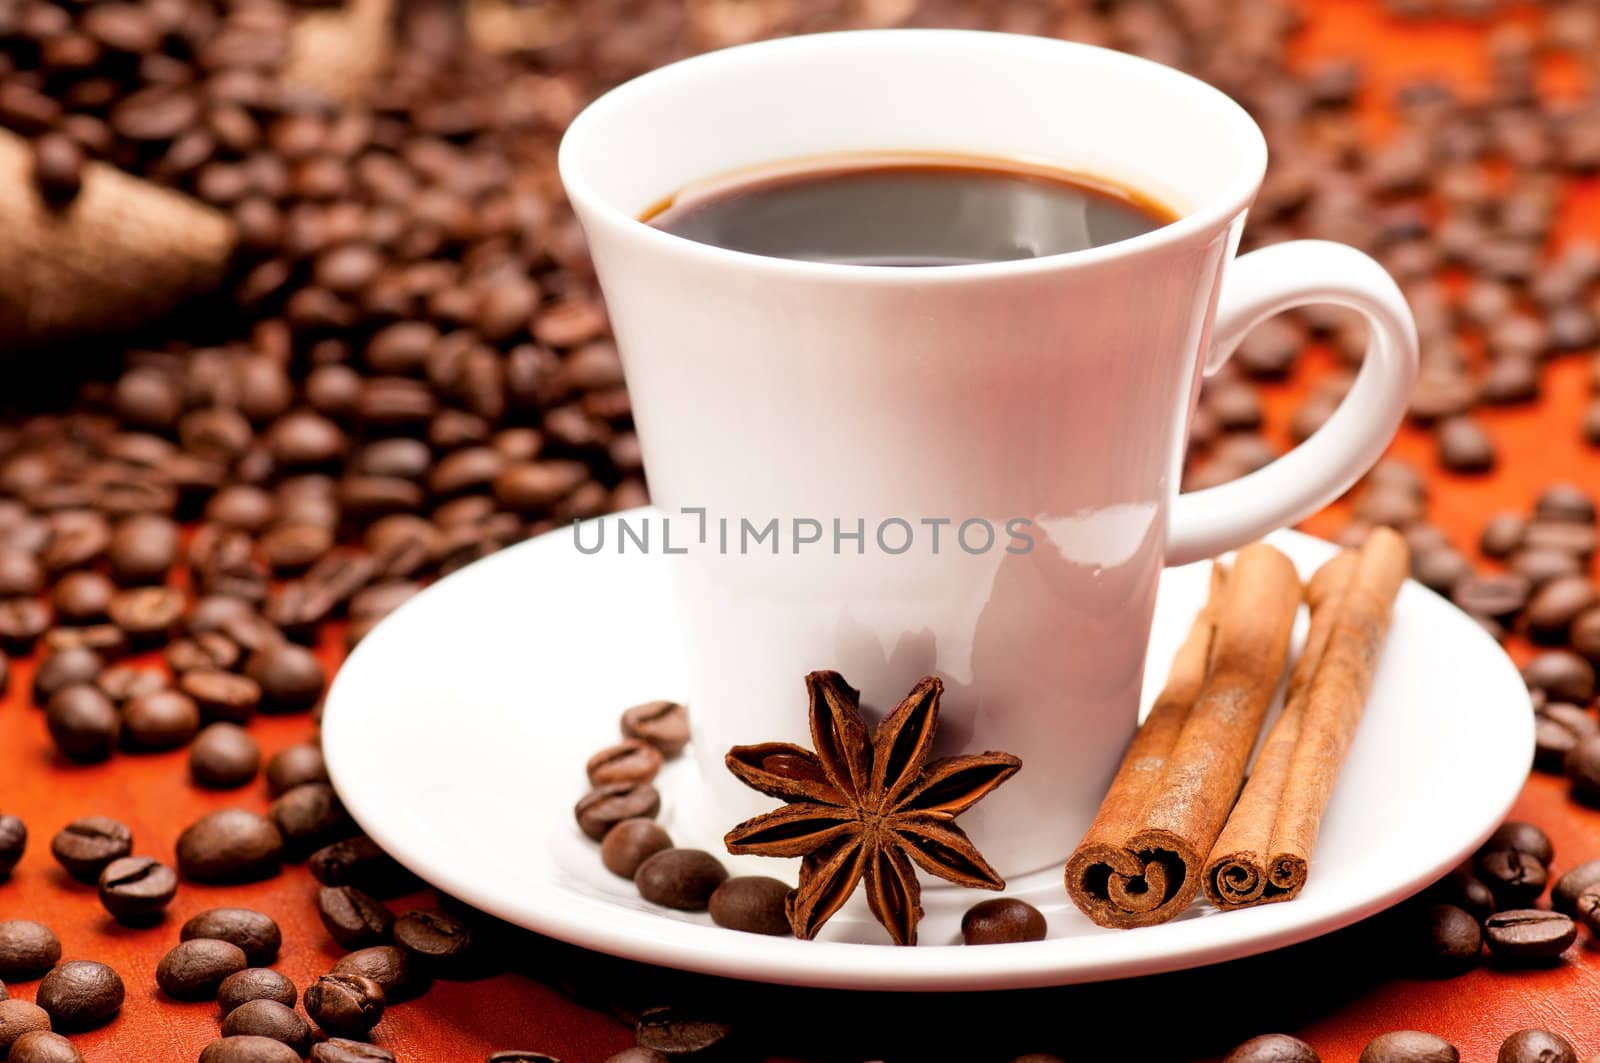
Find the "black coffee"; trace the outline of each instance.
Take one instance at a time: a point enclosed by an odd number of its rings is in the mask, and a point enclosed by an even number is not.
[[[1076,175],[1002,160],[894,156],[795,166],[742,180],[716,181],[684,191],[644,216],[655,227],[699,242],[759,255],[819,262],[866,265],[935,266],[1016,260],[1083,250],[1139,236],[1175,220],[1170,210],[1125,189]]]

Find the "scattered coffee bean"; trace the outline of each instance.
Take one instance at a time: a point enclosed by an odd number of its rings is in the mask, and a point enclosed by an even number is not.
[[[313,853],[307,862],[312,875],[321,885],[332,886],[347,885],[356,886],[376,895],[385,896],[407,891],[416,887],[418,879],[365,835],[359,835],[330,844]]]
[[[1367,1043],[1359,1058],[1359,1063],[1459,1063],[1459,1053],[1455,1047],[1443,1039],[1429,1033],[1406,1030],[1382,1034]]]
[[[430,976],[409,950],[396,946],[374,946],[347,954],[335,963],[331,973],[358,975],[369,978],[383,988],[387,1001],[392,1004],[413,998],[425,989]]]
[[[321,749],[313,744],[301,744],[284,748],[268,760],[265,772],[269,795],[277,797],[298,786],[309,783],[327,783],[329,778]]]
[[[70,686],[92,684],[105,667],[104,657],[90,649],[79,647],[60,650],[44,658],[35,673],[32,686],[33,700],[40,705],[46,705],[57,691]]]
[[[26,826],[19,817],[9,814],[0,814],[0,881],[4,880],[18,864],[26,849],[28,834]]]
[[[319,889],[317,900],[319,915],[330,936],[343,948],[351,950],[387,943],[394,931],[395,917],[382,902],[368,893],[351,886],[335,886]]]
[[[312,1036],[311,1026],[291,1007],[270,999],[254,999],[243,1003],[227,1012],[221,1024],[222,1037],[249,1036],[266,1037],[292,1048],[300,1058],[309,1052]]]
[[[1479,856],[1498,850],[1508,849],[1527,854],[1546,867],[1554,860],[1554,847],[1548,835],[1537,825],[1523,821],[1508,820],[1495,830],[1479,849]]]
[[[1545,865],[1529,854],[1513,850],[1497,850],[1481,854],[1475,863],[1476,873],[1494,895],[1497,909],[1513,909],[1529,907],[1542,893],[1548,881]]]
[[[0,1058],[9,1058],[7,1054],[14,1049],[15,1042],[30,1033],[37,1031],[50,1031],[50,1020],[46,1011],[31,1003],[15,998],[0,1001]]]
[[[1496,1058],[1496,1063],[1577,1063],[1577,1055],[1571,1043],[1561,1036],[1543,1029],[1531,1028],[1517,1031],[1508,1036],[1502,1044]]]
[[[410,911],[398,918],[393,925],[394,942],[431,971],[441,974],[462,974],[473,958],[474,940],[471,930],[466,924],[445,914],[423,911]]]
[[[1491,575],[1474,575],[1458,581],[1451,596],[1454,603],[1469,614],[1500,620],[1508,620],[1524,607],[1531,593],[1531,584],[1528,579],[1515,573],[1500,573]]]
[[[654,779],[662,764],[662,755],[655,747],[640,739],[628,739],[621,743],[602,750],[589,759],[586,770],[591,785],[597,787],[610,784],[626,784],[649,783]]]
[[[623,878],[633,879],[640,865],[647,859],[657,853],[673,847],[668,833],[650,818],[636,818],[619,821],[607,832],[601,842],[601,859],[604,867]]]
[[[274,1001],[292,1009],[299,997],[298,991],[293,982],[280,972],[264,967],[252,967],[229,975],[218,987],[217,1000],[224,1016],[249,1001],[264,1000]]]
[[[283,793],[273,801],[269,814],[282,836],[285,852],[290,858],[302,858],[330,843],[357,833],[358,829],[344,808],[330,784],[323,782],[304,783]]]
[[[1448,904],[1429,905],[1422,918],[1423,935],[1420,952],[1420,965],[1426,973],[1451,977],[1476,966],[1481,957],[1483,939],[1478,919],[1464,909]]]
[[[61,943],[52,930],[43,924],[32,920],[14,919],[0,922],[0,979],[11,981],[25,981],[40,977],[60,960]]]
[[[308,1015],[329,1037],[365,1038],[382,1017],[386,1001],[384,991],[376,981],[360,975],[334,973],[322,977],[308,987],[304,994],[304,1006]]]
[[[240,724],[248,722],[255,714],[261,699],[261,691],[256,681],[248,677],[218,670],[197,669],[183,674],[178,681],[180,689],[197,703],[205,719]]]
[[[177,874],[169,867],[149,857],[124,857],[109,863],[102,872],[98,882],[100,902],[116,920],[126,926],[147,926],[158,922],[175,896],[178,884]]]
[[[660,810],[660,794],[648,783],[618,783],[597,787],[578,802],[574,810],[580,829],[593,840],[600,841],[613,826],[626,819],[654,817]]]
[[[719,885],[711,895],[708,906],[712,920],[717,926],[753,933],[778,936],[792,934],[786,911],[787,896],[793,891],[788,884],[773,878],[761,876],[729,877]],[[615,829],[607,840],[618,833]]]
[[[1468,912],[1480,923],[1496,910],[1492,891],[1467,868],[1458,868],[1440,880],[1429,892],[1430,899],[1460,908]]]
[[[1565,761],[1565,771],[1571,782],[1571,793],[1574,799],[1582,803],[1592,805],[1600,804],[1600,734],[1590,734],[1578,739],[1567,755]]]
[[[320,663],[310,651],[293,643],[283,642],[267,645],[250,656],[245,667],[245,673],[259,688],[261,709],[268,712],[294,712],[310,709],[322,695],[326,682],[326,676]]]
[[[973,905],[963,916],[961,925],[964,944],[970,945],[1010,943],[1043,940],[1046,934],[1046,924],[1042,913],[1026,902],[1012,898],[996,898]]]
[[[1576,940],[1577,927],[1571,918],[1559,912],[1529,909],[1496,912],[1486,920],[1484,926],[1485,940],[1496,959],[1508,963],[1522,965],[1554,961]]]
[[[1600,724],[1592,715],[1572,705],[1555,703],[1546,705],[1535,714],[1536,741],[1535,768],[1548,773],[1562,774],[1566,771],[1566,759],[1580,740],[1600,732]]]
[[[191,742],[199,732],[201,720],[199,709],[191,698],[175,690],[161,690],[133,698],[124,705],[122,712],[122,741],[125,748],[137,751],[161,751],[179,748]]]
[[[1305,1042],[1286,1034],[1266,1034],[1249,1039],[1238,1046],[1224,1058],[1223,1063],[1322,1063],[1321,1058],[1313,1048]]]
[[[1521,670],[1524,680],[1530,688],[1543,689],[1550,700],[1586,706],[1594,699],[1596,688],[1595,668],[1581,657],[1567,650],[1551,650],[1538,654]]]
[[[335,1037],[313,1046],[309,1058],[312,1063],[396,1063],[396,1057],[387,1049],[361,1041]]]
[[[62,963],[45,975],[38,988],[36,1002],[50,1017],[53,1029],[60,1031],[74,1031],[90,1029],[107,1023],[120,1009],[125,999],[125,988],[121,977],[108,965],[94,961],[76,960]]]
[[[52,590],[51,604],[58,622],[70,624],[90,624],[105,619],[109,605],[116,592],[116,587],[107,577],[92,571],[69,572],[59,579]]]
[[[206,1046],[199,1058],[199,1063],[299,1063],[301,1056],[292,1048],[277,1040],[260,1036],[245,1035],[225,1037]]]
[[[1596,504],[1591,496],[1580,486],[1569,483],[1558,483],[1544,489],[1534,503],[1534,518],[1538,520],[1594,525],[1597,518]]]
[[[726,869],[709,852],[693,849],[668,849],[648,857],[636,870],[634,881],[642,897],[647,901],[677,910],[692,911],[706,911],[712,894],[728,877]]]
[[[156,981],[165,994],[177,1000],[213,1000],[223,980],[250,965],[243,950],[227,941],[210,938],[193,938],[181,942],[166,953],[157,966]]]
[[[180,940],[217,939],[233,944],[244,952],[250,965],[260,968],[273,963],[277,958],[282,942],[281,929],[272,918],[260,912],[245,908],[215,908],[200,912],[186,922],[180,932]]]
[[[1576,914],[1576,904],[1579,896],[1593,888],[1600,888],[1600,859],[1596,859],[1575,866],[1558,877],[1551,890],[1551,905],[1555,911],[1570,915]]]
[[[635,1028],[636,1046],[660,1052],[670,1058],[692,1057],[698,1053],[709,1053],[725,1045],[732,1034],[732,1027],[728,1024],[682,1013],[671,1007],[649,1008],[642,1014]]]
[[[1446,469],[1459,473],[1476,474],[1490,471],[1496,465],[1496,453],[1492,442],[1485,430],[1476,420],[1466,416],[1455,416],[1440,422],[1436,429],[1440,462]]]
[[[9,1063],[84,1063],[83,1057],[70,1040],[59,1034],[44,1030],[33,1030],[18,1037],[10,1046]]]
[[[111,701],[95,685],[79,684],[62,688],[50,697],[46,710],[46,722],[51,738],[62,755],[77,763],[95,763],[107,759],[116,749],[121,730],[121,719]]]
[[[220,722],[210,724],[200,731],[191,745],[188,758],[190,775],[196,785],[211,789],[236,789],[255,779],[260,763],[260,749],[254,738],[244,729],[236,724]]]
[[[492,1052],[487,1058],[487,1063],[561,1063],[558,1059],[547,1054],[529,1050],[503,1050]]]
[[[637,1046],[633,1046],[606,1058],[605,1063],[671,1063],[671,1057],[655,1050]],[[1021,1061],[1013,1061],[1013,1063],[1021,1063]]]
[[[107,817],[92,816],[76,820],[68,824],[52,838],[51,853],[72,878],[88,884],[97,884],[101,873],[110,862],[132,854],[133,835],[125,824]]]
[[[259,880],[277,874],[284,851],[283,837],[272,821],[262,816],[241,809],[224,809],[206,815],[184,830],[177,842],[178,865],[181,876],[195,881],[210,883],[233,883]]]
[[[642,740],[653,746],[665,757],[673,757],[681,753],[689,739],[687,707],[675,702],[662,700],[644,703],[627,709],[622,716],[621,727],[624,737]]]

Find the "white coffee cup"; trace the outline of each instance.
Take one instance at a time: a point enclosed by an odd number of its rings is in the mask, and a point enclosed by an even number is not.
[[[1246,212],[1264,176],[1266,143],[1250,117],[1224,94],[1178,71],[1110,50],[1040,38],[964,31],[892,30],[801,36],[733,48],[666,66],[605,94],[576,118],[560,147],[560,174],[588,238],[625,367],[653,500],[676,517],[670,525],[691,674],[693,741],[715,830],[773,806],[732,779],[721,762],[729,746],[777,739],[809,744],[803,674],[837,668],[881,715],[925,673],[945,678],[939,752],[1002,749],[1023,758],[1023,770],[960,821],[1004,875],[1061,862],[1087,828],[1134,727],[1159,569],[1211,556],[1304,517],[1345,491],[1381,454],[1402,417],[1417,361],[1414,321],[1394,281],[1367,255],[1338,244],[1297,240],[1234,258]],[[930,268],[826,264],[756,256],[689,241],[638,221],[653,206],[692,183],[785,160],[858,152],[939,152],[1024,160],[1113,181],[1172,207],[1180,220],[1124,242],[1038,259]],[[1314,437],[1261,470],[1223,486],[1179,494],[1186,430],[1203,372],[1221,365],[1249,329],[1267,316],[1307,302],[1349,306],[1367,318],[1370,349],[1350,395]],[[741,531],[762,530],[777,518],[779,553]],[[1018,519],[1031,547],[1007,533]]]

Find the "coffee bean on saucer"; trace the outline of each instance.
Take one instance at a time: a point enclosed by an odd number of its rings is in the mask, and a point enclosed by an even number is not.
[[[270,808],[269,815],[283,837],[285,851],[291,858],[304,857],[329,843],[357,833],[358,829],[339,800],[331,785],[325,782],[311,782],[294,787],[276,798]]]
[[[180,940],[214,939],[225,941],[241,949],[252,967],[263,967],[272,963],[277,959],[282,942],[281,930],[272,918],[260,912],[245,908],[215,908],[200,912],[186,922],[180,932]]]
[[[13,981],[25,981],[40,977],[60,960],[61,943],[52,930],[43,923],[22,919],[0,921],[0,980]]]
[[[779,936],[792,934],[786,908],[787,898],[793,889],[786,883],[766,876],[736,876],[724,880],[710,896],[708,907],[713,922],[718,926],[752,933]]]
[[[228,976],[218,987],[217,1000],[224,1016],[248,1001],[269,1000],[292,1008],[299,999],[298,991],[293,982],[280,972],[264,967],[251,967]]]
[[[1423,933],[1420,952],[1420,965],[1426,973],[1447,976],[1456,975],[1476,965],[1481,957],[1483,939],[1478,919],[1464,909],[1448,904],[1433,904],[1424,909],[1420,922]]]
[[[1358,1063],[1460,1063],[1457,1049],[1447,1041],[1426,1032],[1403,1030],[1382,1034],[1369,1041],[1362,1051]]]
[[[15,1042],[34,1031],[50,1031],[50,1018],[42,1008],[20,999],[0,1000],[0,1058],[10,1058],[7,1054],[15,1048]]]
[[[59,1034],[45,1030],[33,1030],[18,1037],[10,1046],[9,1063],[84,1063],[82,1056],[70,1040]]]
[[[375,946],[349,953],[334,964],[331,973],[360,975],[371,979],[382,987],[388,1003],[396,1003],[410,999],[423,991],[428,984],[429,976],[421,961],[414,959],[412,953],[405,948],[391,946]]]
[[[711,895],[728,877],[726,869],[710,853],[695,849],[668,849],[650,856],[636,870],[634,882],[644,900],[670,908],[687,911],[704,911],[708,906]]]
[[[246,784],[255,778],[260,762],[260,749],[254,738],[244,728],[232,723],[219,722],[210,724],[200,731],[190,747],[188,759],[190,775],[196,785],[210,789],[234,789]]]
[[[199,1057],[199,1063],[299,1063],[301,1056],[292,1048],[275,1039],[253,1035],[241,1035],[222,1038],[207,1045]]]
[[[277,827],[268,818],[240,809],[224,809],[204,816],[184,830],[177,842],[178,867],[181,875],[194,881],[210,883],[232,883],[254,881],[277,874],[284,851],[284,841]]]
[[[961,925],[964,944],[978,945],[1023,942],[1043,940],[1046,935],[1046,924],[1042,913],[1026,902],[1013,898],[995,898],[974,904],[963,916]]]
[[[635,1027],[636,1046],[657,1051],[671,1058],[694,1058],[700,1053],[708,1054],[724,1046],[734,1032],[730,1025],[679,1011],[669,1007],[657,1007],[644,1010]]]
[[[314,1045],[309,1056],[310,1063],[396,1063],[396,1057],[387,1049],[361,1041],[335,1037]]]
[[[224,1038],[238,1036],[252,1036],[265,1037],[282,1043],[294,1050],[297,1056],[302,1057],[309,1051],[312,1039],[312,1027],[291,1007],[270,999],[255,999],[243,1003],[228,1012],[221,1022],[221,1032]]]
[[[357,835],[330,844],[312,854],[307,863],[312,877],[325,886],[353,885],[383,897],[417,888],[418,879],[366,835]]]
[[[28,835],[26,826],[20,818],[11,814],[0,814],[0,882],[9,876],[25,852]]]
[[[580,829],[593,840],[600,841],[613,826],[626,819],[645,817],[652,818],[660,811],[660,797],[655,788],[647,783],[618,783],[597,787],[578,802],[574,810]]]
[[[1548,866],[1554,859],[1554,848],[1549,836],[1537,825],[1523,821],[1508,820],[1493,832],[1478,850],[1479,856],[1500,850],[1512,850],[1530,855],[1541,864]]]
[[[103,906],[121,924],[134,927],[151,925],[159,921],[176,894],[178,883],[177,875],[171,868],[149,857],[124,857],[109,863],[99,877],[99,896]]]
[[[1498,850],[1482,853],[1475,862],[1477,875],[1493,893],[1498,909],[1515,909],[1528,907],[1541,895],[1548,881],[1546,866],[1530,854],[1513,850]]]
[[[105,760],[115,751],[121,731],[121,719],[111,701],[95,686],[86,683],[64,687],[51,696],[46,708],[46,723],[55,746],[63,756],[77,763],[95,763]]]
[[[1519,965],[1543,963],[1557,959],[1576,939],[1577,927],[1571,918],[1559,912],[1530,909],[1497,912],[1484,922],[1484,936],[1491,952],[1498,961]]]
[[[68,824],[52,838],[51,853],[73,879],[89,884],[97,884],[100,874],[108,864],[131,853],[133,840],[132,833],[126,825],[108,817],[92,816],[76,820]]]
[[[662,764],[662,755],[655,747],[640,739],[629,739],[597,752],[587,761],[586,772],[592,786],[622,783],[649,783],[654,779]]]
[[[643,740],[653,746],[666,758],[680,754],[689,739],[688,710],[681,704],[664,699],[632,706],[622,714],[621,727],[624,737]]]
[[[107,1023],[120,1009],[126,996],[122,978],[108,965],[96,961],[76,960],[60,964],[47,974],[38,987],[36,1003],[50,1015],[53,1030],[74,1031],[90,1029]]]
[[[161,989],[172,999],[189,1001],[214,999],[223,979],[250,966],[244,952],[238,947],[226,941],[209,938],[196,938],[183,941],[168,951],[158,964],[155,978]]]
[[[1265,1034],[1250,1039],[1239,1045],[1223,1059],[1223,1063],[1321,1063],[1321,1058],[1313,1048],[1305,1042],[1286,1034]]]
[[[310,650],[287,641],[268,645],[252,654],[247,661],[244,672],[259,687],[262,710],[268,712],[292,712],[310,709],[322,695],[326,682],[326,676],[320,663]]]
[[[351,886],[324,887],[318,891],[317,903],[320,918],[332,938],[343,948],[351,950],[387,943],[392,935],[395,919],[388,908],[379,900],[366,892]]]
[[[317,782],[326,783],[329,779],[324,758],[321,749],[316,745],[305,743],[284,748],[268,760],[265,773],[269,794],[275,798],[300,785]]]
[[[122,742],[125,748],[137,751],[161,751],[179,748],[191,742],[199,732],[201,720],[199,709],[191,698],[175,690],[161,690],[133,698],[124,705],[122,712]]]
[[[240,724],[247,722],[254,716],[261,699],[261,688],[252,678],[229,672],[201,669],[184,673],[179,679],[179,689],[195,700],[207,721],[219,721]]]
[[[471,929],[464,923],[446,914],[418,910],[407,912],[394,921],[392,930],[395,943],[430,970],[442,974],[457,974],[464,970],[474,951],[474,939]]]
[[[615,874],[631,880],[643,862],[657,853],[673,847],[668,833],[648,817],[622,820],[607,832],[601,842],[601,860],[603,865]]]
[[[1530,1028],[1517,1031],[1508,1036],[1502,1044],[1496,1058],[1496,1063],[1577,1063],[1577,1055],[1571,1043],[1561,1036],[1542,1029]]]
[[[386,1001],[382,988],[373,979],[351,974],[328,974],[307,987],[303,999],[306,1013],[330,1037],[366,1038],[382,1017]]]

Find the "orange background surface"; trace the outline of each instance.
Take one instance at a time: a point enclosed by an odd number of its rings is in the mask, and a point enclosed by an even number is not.
[[[1294,949],[1197,972],[1088,987],[950,997],[827,993],[720,982],[595,958],[604,979],[641,1003],[697,1000],[739,1016],[753,1057],[837,1060],[1003,1058],[1025,1050],[1053,1050],[1068,1059],[1166,1060],[1218,1054],[1243,1037],[1272,1030],[1294,1031],[1313,1043],[1329,1063],[1353,1063],[1369,1037],[1393,1028],[1423,1028],[1451,1039],[1467,1061],[1491,1061],[1506,1032],[1538,1024],[1570,1036],[1584,1057],[1600,1050],[1600,951],[1581,942],[1556,969],[1517,973],[1485,967],[1448,982],[1407,978],[1392,925],[1380,919]],[[64,942],[66,958],[96,958],[114,965],[128,985],[127,1005],[111,1025],[74,1038],[90,1061],[191,1061],[218,1034],[215,1005],[173,1003],[155,989],[154,968],[188,916],[215,905],[253,906],[277,918],[286,933],[280,968],[302,987],[341,955],[316,919],[313,878],[299,865],[260,885],[223,888],[184,884],[165,924],[149,929],[121,929],[101,910],[92,888],[69,881],[48,854],[49,836],[74,817],[106,813],[130,823],[138,852],[171,861],[178,832],[202,813],[228,806],[267,809],[263,784],[226,795],[191,788],[181,752],[119,757],[105,766],[77,767],[54,758],[41,713],[29,705],[30,662],[16,662],[9,692],[0,703],[0,810],[20,814],[31,830],[30,849],[11,881],[0,885],[0,918],[29,917],[50,923]],[[631,1029],[600,1006],[586,1006],[557,989],[574,961],[569,951],[535,959],[543,980],[507,973],[477,982],[439,982],[423,998],[391,1008],[375,1035],[406,1063],[480,1060],[497,1048],[536,1048],[570,1063],[597,1063],[632,1043]],[[1578,427],[1589,401],[1589,356],[1567,358],[1545,369],[1543,401],[1536,407],[1480,412],[1500,454],[1497,472],[1469,479],[1440,472],[1427,434],[1407,427],[1392,450],[1427,472],[1432,487],[1429,514],[1463,549],[1473,552],[1477,530],[1494,511],[1528,508],[1541,485],[1562,478],[1600,489],[1600,454],[1582,445]],[[1310,21],[1295,50],[1298,62],[1353,56],[1365,65],[1368,89],[1363,114],[1375,139],[1386,132],[1385,104],[1401,81],[1420,75],[1441,75],[1466,88],[1485,82],[1484,28],[1470,21],[1397,22],[1368,0],[1324,0],[1307,4]],[[1600,814],[1570,804],[1558,780],[1535,776],[1518,803],[1516,814],[1541,824],[1556,842],[1556,872],[1600,853]],[[1290,382],[1265,389],[1270,431],[1281,443],[1300,396],[1332,360],[1314,352],[1303,358]],[[1573,194],[1560,232],[1600,241],[1600,181],[1587,180]],[[261,718],[252,726],[266,754],[307,738],[314,725],[305,717]],[[1306,522],[1311,531],[1332,536],[1347,519],[1340,504]],[[1550,91],[1569,94],[1581,87],[1575,70],[1549,70]],[[13,995],[31,999],[37,982],[10,986]],[[338,659],[336,632],[324,644],[329,665]]]

